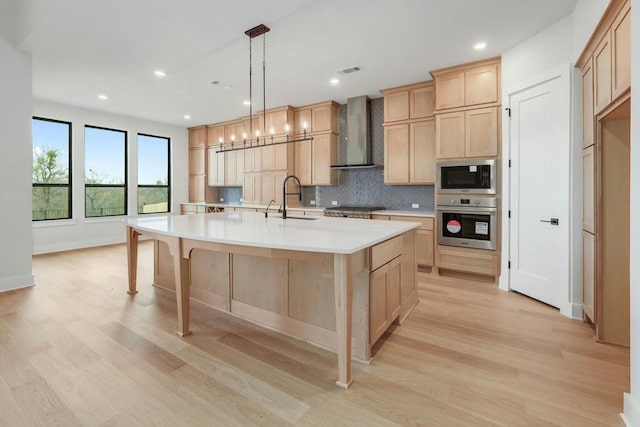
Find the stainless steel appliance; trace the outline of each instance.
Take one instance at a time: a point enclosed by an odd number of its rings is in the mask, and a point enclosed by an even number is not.
[[[496,194],[496,159],[485,159],[483,160],[470,160],[446,162],[439,162],[437,165],[437,176],[438,192],[441,194],[453,193],[476,194]]]
[[[360,206],[337,206],[335,207],[331,207],[325,208],[324,216],[331,217],[361,218],[366,219],[371,219],[372,212],[385,209],[382,207]]]
[[[437,204],[438,244],[442,245],[494,250],[496,249],[497,235],[497,199],[493,197],[438,196]]]

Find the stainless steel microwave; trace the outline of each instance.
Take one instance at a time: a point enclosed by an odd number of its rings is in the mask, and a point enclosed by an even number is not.
[[[482,160],[470,160],[446,162],[439,162],[437,165],[437,185],[439,193],[476,194],[496,194],[496,159],[484,159]]]

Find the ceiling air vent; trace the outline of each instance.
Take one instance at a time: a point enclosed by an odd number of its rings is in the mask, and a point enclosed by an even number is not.
[[[343,70],[338,70],[336,73],[340,75],[344,75],[353,73],[361,70],[359,66],[353,66],[355,67],[350,67],[342,69]]]

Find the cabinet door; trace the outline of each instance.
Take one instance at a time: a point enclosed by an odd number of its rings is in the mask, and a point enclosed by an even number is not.
[[[236,173],[233,185],[238,186],[242,186],[243,181],[244,169],[244,157],[247,150],[241,151],[236,151]]]
[[[583,150],[583,230],[587,231],[591,233],[595,233],[595,215],[596,211],[595,204],[595,180],[596,176],[595,155],[595,146],[593,145]]]
[[[594,144],[594,128],[595,128],[593,96],[593,72],[591,60],[590,59],[582,72],[582,108],[583,130],[583,149]]]
[[[220,184],[218,182],[218,165],[217,158],[218,160],[218,155],[215,147],[212,147],[207,150],[207,154],[209,158],[207,176],[208,180],[207,182],[209,186],[213,186],[224,185],[224,183]]]
[[[243,201],[246,203],[260,203],[260,175],[255,173],[246,173],[243,177]]]
[[[270,173],[267,174],[263,173],[259,175],[260,187],[260,192],[259,203],[268,204],[271,200],[275,200],[280,204],[276,198],[276,192],[274,179],[274,175]],[[282,197],[280,194],[280,200]]]
[[[498,108],[495,107],[471,110],[465,112],[465,157],[479,157],[496,156],[498,148]]]
[[[295,135],[302,135],[304,131],[303,126],[305,122],[307,125],[307,132],[310,132],[311,128],[311,109],[307,108],[308,109],[303,109],[295,111]]]
[[[271,130],[273,129],[274,135],[281,135],[285,134],[285,127],[288,122],[288,110],[284,109],[275,111],[267,112],[266,121],[266,127],[264,130],[264,136],[267,136],[271,134]],[[261,129],[264,126],[260,126]]]
[[[593,323],[597,322],[595,306],[595,275],[596,267],[595,263],[596,257],[596,243],[595,236],[589,232],[583,231],[583,309],[585,313]]]
[[[287,171],[278,171],[273,174],[272,183],[273,181],[273,189],[274,195],[273,200],[279,205],[284,203],[282,196],[282,190],[284,182],[287,176]],[[291,186],[287,192],[297,191],[298,190],[296,182],[290,181],[289,182]],[[267,204],[271,199],[270,199],[262,203]],[[294,196],[286,196],[289,197],[296,198],[295,194]],[[294,198],[289,201],[295,200]]]
[[[219,145],[221,143],[225,143],[224,125],[220,125],[218,126],[213,126],[207,127],[207,146]]]
[[[258,150],[260,157],[260,170],[265,171],[274,170],[275,146],[271,145],[266,145],[254,150]]]
[[[411,119],[432,117],[434,112],[434,85],[429,85],[431,86],[422,87],[410,90],[409,95],[409,114]]]
[[[384,95],[384,123],[405,120],[409,119],[409,91],[405,90]]]
[[[384,130],[384,182],[388,184],[405,184],[409,182],[409,125],[405,124],[386,126]]]
[[[446,109],[460,107],[464,106],[465,99],[465,86],[464,73],[460,71],[455,71],[453,72],[444,74],[435,78],[436,110]]]
[[[243,156],[243,170],[246,172],[250,172],[254,171],[254,156],[256,149],[247,149],[249,150],[245,150],[245,152]]]
[[[311,125],[311,132],[328,132],[332,130],[333,120],[331,112],[331,106],[327,104],[312,108],[311,112],[312,116]]]
[[[205,202],[205,175],[189,175],[189,202]]]
[[[612,97],[615,98],[623,93],[630,87],[631,69],[631,65],[630,61],[631,57],[630,48],[631,39],[630,16],[630,4],[627,3],[614,22],[611,29],[612,53]]]
[[[331,169],[331,165],[337,163],[337,135],[333,134],[316,135],[311,143],[313,152],[312,155],[312,181],[313,185],[331,185],[335,184],[338,172]]]
[[[499,77],[497,64],[478,67],[465,71],[465,105],[468,106],[487,103],[495,103],[499,101],[498,97]]]
[[[611,100],[611,82],[612,78],[611,71],[611,52],[610,33],[607,33],[594,52],[593,62],[594,70],[594,103],[595,109],[594,113],[597,114],[610,104]]]
[[[411,183],[434,183],[436,176],[435,145],[435,120],[427,120],[429,121],[411,123],[409,131],[410,155],[410,162],[409,169]]]
[[[194,175],[198,174],[203,175],[205,174],[205,147],[190,149],[189,152],[189,174]]]
[[[237,170],[237,155],[238,151],[230,151],[225,153],[224,181],[223,185],[232,186],[236,184]]]
[[[455,158],[460,158],[465,156],[465,116],[464,112],[456,112],[452,113],[440,114],[436,115],[436,155],[438,159]]]
[[[434,249],[433,230],[426,230],[418,229],[416,237],[416,260],[418,265],[427,266],[433,266],[434,262]]]
[[[312,144],[317,141],[315,137],[313,141],[304,141],[295,143],[295,172],[300,180],[302,185],[312,185]]]
[[[369,315],[370,323],[369,327],[370,337],[370,343],[373,344],[384,332],[388,326],[387,317],[387,294],[386,290],[387,282],[388,265],[385,265],[370,273],[370,311]]]
[[[292,145],[288,144],[273,145],[273,170],[284,170],[293,169],[293,164],[290,164],[289,160],[291,157],[291,163],[295,162],[294,161],[294,149]]]
[[[400,287],[402,275],[402,257],[400,256],[388,263],[387,290],[386,302],[387,304],[387,320],[389,325],[399,314],[401,308],[400,291]]]
[[[202,126],[203,127],[189,129],[189,133],[188,140],[190,148],[199,147],[203,147],[206,145],[207,131],[206,127]]]

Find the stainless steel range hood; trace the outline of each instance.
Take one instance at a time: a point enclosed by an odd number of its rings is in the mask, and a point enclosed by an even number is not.
[[[360,96],[347,99],[347,123],[346,154],[345,163],[331,166],[334,169],[349,169],[378,167],[372,161],[370,104],[368,96]]]

